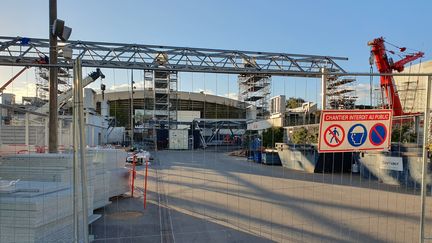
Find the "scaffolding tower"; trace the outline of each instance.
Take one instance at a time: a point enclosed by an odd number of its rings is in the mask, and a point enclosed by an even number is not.
[[[328,76],[327,83],[327,96],[328,104],[329,108],[334,109],[354,109],[356,101],[358,97],[353,95],[354,89],[348,87],[347,85],[357,81],[353,78],[349,78],[341,77],[339,78],[335,76]]]
[[[49,69],[44,67],[38,67],[35,72],[36,76],[36,92],[35,97],[46,102],[48,102],[49,95]],[[61,94],[65,92],[71,88],[71,84],[70,79],[72,77],[68,70],[63,68],[59,68],[58,75],[58,93]]]
[[[153,115],[154,124],[155,128],[162,128],[163,124],[167,124],[168,128],[172,129],[176,128],[177,115],[176,106],[172,104],[177,100],[177,71],[158,71],[146,70],[145,73],[145,82],[151,81],[153,85]]]
[[[271,76],[267,75],[259,74],[254,74],[242,75],[242,74],[238,76],[239,94],[239,100],[243,101],[255,107],[257,112],[257,119],[264,119],[269,115],[269,111],[268,107],[271,82]]]

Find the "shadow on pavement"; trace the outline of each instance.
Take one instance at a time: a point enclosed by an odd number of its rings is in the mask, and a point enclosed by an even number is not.
[[[186,243],[193,242],[204,242],[208,243],[215,242],[273,242],[253,234],[229,227],[213,222],[209,219],[203,219],[171,209],[170,208],[171,216],[175,220],[172,226],[173,232],[162,232],[161,229],[158,203],[152,200],[148,200],[147,207],[144,211],[142,198],[117,198],[110,204],[101,209],[95,210],[94,214],[100,214],[103,216],[90,226],[90,234],[94,236],[94,242],[120,243],[127,242],[133,243],[137,242],[161,242],[161,234],[165,233],[174,235],[174,242],[182,242]],[[156,195],[148,195],[156,198]]]

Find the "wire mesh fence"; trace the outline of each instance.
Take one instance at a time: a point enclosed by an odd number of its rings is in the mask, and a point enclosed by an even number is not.
[[[260,85],[250,85],[250,79],[263,83],[259,78],[242,76],[242,89],[235,88],[237,76],[218,74],[175,74],[175,82],[158,73],[134,72],[114,70],[106,76],[111,86],[124,90],[84,91],[83,109],[85,116],[85,169],[87,173],[87,207],[89,225],[83,225],[83,203],[73,197],[81,195],[80,189],[74,187],[74,171],[79,173],[73,159],[74,145],[72,109],[75,104],[63,107],[59,122],[59,154],[47,154],[49,128],[47,115],[20,104],[5,103],[5,95],[1,107],[0,140],[0,242],[70,242],[74,240],[75,228],[81,242],[86,227],[93,242],[386,242],[415,242],[420,240],[421,194],[424,142],[424,113],[420,111],[393,119],[390,147],[388,151],[365,151],[318,153],[320,111],[320,80],[309,78],[301,85],[289,79],[265,79],[267,94],[261,94]],[[432,216],[430,196],[431,166],[427,163],[427,188],[425,237],[432,236]],[[345,101],[340,97],[328,101],[331,109],[353,108],[352,99],[356,95],[350,95]],[[78,207],[78,223],[74,229],[74,204]],[[147,77],[159,77],[156,86]],[[256,115],[268,118],[250,122]],[[425,99],[421,99],[416,105],[423,108]],[[331,97],[335,97],[339,91],[332,89]]]

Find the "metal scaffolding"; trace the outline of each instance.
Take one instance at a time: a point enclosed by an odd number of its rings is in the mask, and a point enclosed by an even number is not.
[[[346,85],[351,84],[357,80],[355,78],[341,77],[337,77],[333,75],[329,75],[327,78],[327,94],[328,106],[332,109],[354,109],[356,101],[358,97],[353,94],[355,90]]]
[[[175,128],[177,119],[177,107],[173,104],[177,99],[177,72],[163,71],[156,71],[146,70],[144,75],[146,81],[152,82],[153,86],[153,120],[158,121],[155,125],[160,128],[160,124],[168,124],[168,128]]]
[[[58,67],[72,67],[72,63],[61,54],[73,52],[72,59],[80,58],[84,67],[114,68],[123,69],[155,70],[164,71],[244,74],[261,74],[275,76],[320,77],[320,70],[324,67],[334,73],[346,73],[335,61],[348,60],[344,57],[323,56],[281,53],[226,50],[150,45],[81,41],[68,41],[59,47]],[[48,39],[14,37],[0,37],[0,65],[7,66],[48,66],[34,61],[41,57],[49,55],[49,43]],[[165,58],[165,63],[159,63],[161,55]]]
[[[272,76],[320,77],[322,68],[337,74],[343,74],[347,73],[335,61],[348,60],[344,57],[340,57],[264,52],[260,52],[181,47],[116,43],[81,41],[70,41],[59,44],[58,49],[59,56],[55,67],[72,68],[71,60],[80,59],[83,67],[90,67],[124,69],[136,69],[145,71],[145,78],[153,83],[154,97],[154,120],[159,121],[176,121],[177,112],[171,108],[175,99],[171,94],[177,94],[177,72],[222,73],[239,75],[239,83],[243,100],[252,103],[257,109],[258,118],[264,117],[267,111],[271,75]],[[49,55],[49,41],[45,39],[21,37],[0,37],[0,66],[26,66],[47,67],[51,66],[37,61],[41,59],[46,60]]]
[[[35,97],[45,101],[48,101],[49,95],[48,96],[49,90],[49,70],[46,68],[42,67],[38,67],[37,69],[36,67],[36,95]],[[61,69],[60,67],[58,74],[58,94],[61,94],[65,92],[71,88],[71,84],[70,80],[71,76],[68,69]]]
[[[268,109],[269,98],[271,83],[271,77],[268,75],[238,75],[239,95],[239,100],[246,102],[251,105],[253,105],[253,108],[256,109],[257,119],[263,119],[269,114]]]

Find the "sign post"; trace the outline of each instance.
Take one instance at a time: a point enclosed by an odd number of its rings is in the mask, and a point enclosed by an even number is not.
[[[323,110],[321,115],[319,139],[319,153],[334,152],[350,152],[357,151],[380,150],[389,150],[391,139],[392,110]]]
[[[424,233],[425,221],[425,212],[426,208],[425,207],[426,199],[427,183],[426,179],[428,159],[428,147],[430,130],[430,101],[431,97],[430,97],[432,82],[432,76],[429,76],[426,85],[426,100],[424,114],[423,140],[422,155],[422,169],[421,192],[421,205],[420,228],[420,242],[424,242],[425,236],[424,238],[425,231]]]

